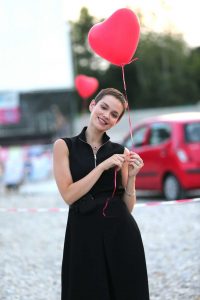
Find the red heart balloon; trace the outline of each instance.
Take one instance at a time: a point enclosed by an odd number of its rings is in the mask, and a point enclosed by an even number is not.
[[[140,29],[139,21],[137,17],[131,9],[123,8],[118,10],[114,13],[106,20],[93,26],[90,30],[88,34],[88,40],[91,47],[96,53],[113,64],[120,66],[130,63],[131,60],[136,50],[139,41]]]
[[[80,96],[84,99],[86,99],[92,95],[97,89],[99,85],[99,83],[97,79],[93,77],[90,77],[85,75],[79,74],[81,75],[77,75],[75,79],[75,86]]]

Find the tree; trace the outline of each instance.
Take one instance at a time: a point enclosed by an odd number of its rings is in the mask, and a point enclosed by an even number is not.
[[[88,33],[90,29],[97,21],[94,17],[90,15],[87,8],[83,7],[80,12],[80,16],[77,22],[71,22],[71,32],[72,40],[73,54],[75,70],[75,75],[82,74],[89,76],[92,76],[96,78],[100,81],[102,65],[102,59],[97,56],[90,50],[87,39]],[[79,95],[77,95],[77,98],[79,105],[80,110],[82,106],[81,103],[83,101]]]
[[[188,58],[188,76],[190,80],[191,84],[191,89],[193,93],[194,97],[195,98],[190,100],[192,100],[192,102],[200,101],[200,47],[198,47],[196,48],[191,50],[190,54]]]
[[[135,108],[165,106],[180,105],[194,103],[199,99],[200,85],[200,52],[199,48],[194,50],[189,48],[180,35],[173,35],[168,33],[158,34],[154,32],[149,32],[141,35],[138,48],[134,56],[139,58],[137,61],[125,66],[125,80],[127,88],[127,93],[130,107]],[[81,8],[79,21],[71,23],[72,27],[73,49],[76,68],[76,74],[83,74],[97,78],[100,84],[99,88],[112,87],[118,88],[123,92],[124,88],[121,68],[111,64],[95,54],[89,47],[87,38],[88,33],[92,26],[100,21],[91,16],[86,8]]]
[[[138,49],[137,54],[140,60],[140,64],[137,65],[137,74],[139,86],[138,89],[139,92],[138,96],[141,102],[142,106],[151,107],[152,105],[156,106],[177,105],[185,103],[187,93],[186,92],[188,83],[186,82],[187,74],[187,61],[189,50],[182,38],[168,34],[163,34],[149,33],[142,36]]]

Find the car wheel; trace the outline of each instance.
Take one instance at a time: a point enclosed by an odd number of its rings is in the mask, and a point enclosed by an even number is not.
[[[178,180],[173,174],[169,175],[165,178],[163,186],[163,193],[166,200],[173,200],[180,199],[184,196],[184,192]]]

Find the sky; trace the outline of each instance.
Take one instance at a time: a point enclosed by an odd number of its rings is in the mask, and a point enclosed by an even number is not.
[[[199,5],[199,0],[193,0],[188,1],[178,0],[110,0],[106,0],[105,5],[103,1],[87,0],[75,0],[71,1],[67,0],[63,0],[64,14],[66,20],[77,20],[80,14],[80,10],[83,6],[88,8],[90,14],[98,18],[107,18],[118,9],[127,7],[136,12],[138,8],[143,14],[145,18],[145,25],[151,30],[159,32],[170,28],[170,31],[176,33],[181,33],[184,39],[188,44],[189,46],[194,47],[200,46],[200,30]]]
[[[18,0],[14,2],[11,0],[0,0],[0,87],[0,91],[15,90],[25,91],[28,90],[47,90],[61,88],[70,88],[74,86],[73,71],[71,49],[71,43],[69,33],[69,27],[63,17],[62,0]]]

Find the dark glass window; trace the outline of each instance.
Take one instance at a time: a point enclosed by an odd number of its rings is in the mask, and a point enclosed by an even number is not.
[[[184,129],[185,136],[185,140],[187,143],[191,143],[200,142],[200,122],[195,122],[193,123],[185,124]]]
[[[156,123],[152,125],[150,131],[149,144],[152,145],[158,145],[163,143],[170,138],[171,134],[171,129],[170,125],[163,123]]]
[[[147,127],[145,126],[146,127],[141,127],[134,131],[133,129],[133,140],[132,142],[131,136],[125,141],[124,146],[128,148],[129,150],[134,144],[134,147],[139,147],[144,145],[145,143],[147,131]]]

